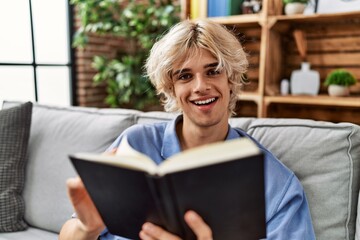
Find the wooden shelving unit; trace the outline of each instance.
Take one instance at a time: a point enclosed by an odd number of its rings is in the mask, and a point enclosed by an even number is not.
[[[212,18],[213,20],[226,25],[237,25],[243,27],[247,27],[256,26],[260,25],[260,20],[262,17],[262,15],[260,14],[248,14],[244,15],[238,15],[223,17],[214,17]]]
[[[285,23],[300,23],[300,24],[308,22],[309,23],[313,23],[320,22],[318,23],[329,22],[338,22],[339,19],[344,20],[348,20],[352,21],[355,19],[359,19],[359,13],[360,12],[357,11],[353,12],[338,13],[324,14],[315,14],[307,15],[299,14],[291,16],[281,15],[272,16],[268,17],[271,19],[275,19],[277,21]]]
[[[345,121],[360,124],[360,11],[353,12],[326,14],[299,15],[286,16],[282,14],[282,0],[263,0],[262,13],[210,18],[215,21],[225,25],[237,32],[244,48],[249,54],[250,67],[247,76],[250,84],[246,85],[243,92],[239,97],[239,116],[270,117],[292,117],[339,122]],[[279,94],[280,81],[285,78],[289,80],[292,70],[299,69],[302,61],[293,36],[293,30],[300,30],[305,33],[307,48],[306,61],[310,63],[312,68],[320,73],[321,87],[319,95],[315,96],[301,96],[291,95],[283,96]],[[329,97],[326,88],[323,84],[328,73],[337,68],[344,68],[350,70],[358,80],[358,84],[352,88],[350,97]],[[182,17],[186,19],[189,15],[190,0],[182,0]],[[244,108],[245,114],[241,113]]]
[[[308,105],[314,105],[335,106],[352,107],[356,107],[360,108],[360,102],[359,97],[331,97],[327,95],[318,95],[316,96],[269,96],[265,97],[264,101],[266,105],[273,103],[293,104]]]

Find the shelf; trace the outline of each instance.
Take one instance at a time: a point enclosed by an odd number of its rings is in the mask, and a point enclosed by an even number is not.
[[[258,103],[262,100],[262,96],[259,94],[255,92],[250,92],[252,93],[247,92],[243,92],[238,95],[240,101],[252,101]]]
[[[260,26],[261,22],[262,16],[261,14],[245,14],[241,15],[237,15],[220,17],[214,17],[208,18],[216,22],[227,25],[234,25],[244,27],[255,27]]]
[[[353,11],[355,12],[337,13],[316,14],[312,14],[306,15],[302,14],[290,15],[292,16],[286,15],[270,16],[267,18],[271,19],[275,19],[280,22],[288,22],[301,23],[308,22],[312,23],[317,22],[336,22],[340,20],[342,21],[345,20],[360,20],[360,11]]]
[[[310,23],[312,24],[317,22],[322,23],[327,23],[343,21],[347,21],[358,22],[360,26],[360,11],[355,11],[353,12],[337,13],[315,14],[303,15],[305,14],[288,15],[284,15],[268,16],[267,18],[270,23],[270,26],[272,26],[276,23],[282,23],[287,24],[291,23],[298,24]],[[248,27],[260,26],[265,20],[262,14],[245,14],[241,15],[237,15],[220,17],[214,17],[208,18],[219,23],[229,25],[235,25],[239,26]]]
[[[360,107],[360,97],[332,97],[327,95],[307,96],[309,95],[303,96],[298,95],[300,96],[265,96],[264,99],[265,104],[268,105],[272,103],[289,104],[313,105],[332,106],[355,107]]]
[[[276,24],[280,25],[299,24],[307,24],[324,23],[328,24],[333,23],[345,22],[348,21],[354,23],[358,23],[360,26],[360,11],[353,11],[355,12],[336,13],[312,14],[306,15],[302,14],[290,15],[292,16],[285,15],[269,16],[268,18],[269,26],[272,27],[276,25]]]

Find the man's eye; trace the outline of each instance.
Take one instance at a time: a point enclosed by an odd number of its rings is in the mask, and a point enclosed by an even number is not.
[[[193,76],[190,74],[184,73],[186,74],[181,74],[178,76],[178,80],[187,80],[191,78]]]
[[[217,75],[221,73],[221,71],[220,70],[212,69],[210,70],[209,70],[207,74],[210,76],[215,75]]]

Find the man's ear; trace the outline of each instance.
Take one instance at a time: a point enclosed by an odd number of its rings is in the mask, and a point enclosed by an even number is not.
[[[229,78],[228,81],[228,82],[230,90],[230,95],[233,93],[232,88],[233,88],[233,84],[230,80]]]
[[[175,91],[173,86],[168,88],[170,89],[169,90],[171,94],[175,97],[176,97]]]

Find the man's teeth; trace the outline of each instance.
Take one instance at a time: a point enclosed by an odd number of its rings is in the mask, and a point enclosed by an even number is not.
[[[208,99],[200,101],[195,101],[193,102],[197,105],[201,105],[208,104],[215,101],[215,98],[212,98]]]

